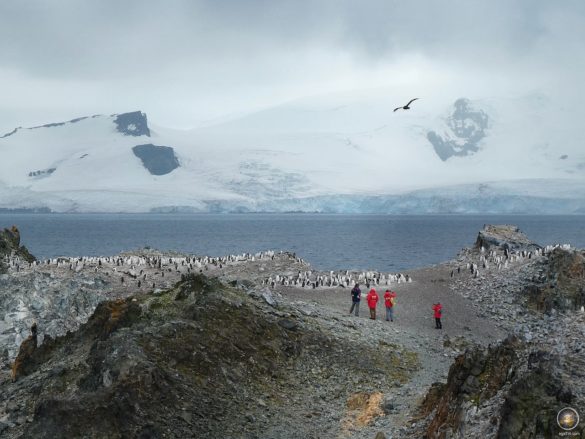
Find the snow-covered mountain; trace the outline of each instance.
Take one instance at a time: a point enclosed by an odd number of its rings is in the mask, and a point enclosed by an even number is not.
[[[460,98],[448,103],[432,98],[416,100],[409,111],[391,111],[405,97],[383,90],[303,99],[235,119],[186,131],[171,130],[151,124],[144,113],[135,112],[106,116],[98,115],[30,128],[18,128],[0,137],[0,209],[45,208],[60,212],[274,211],[373,212],[403,213],[416,212],[446,212],[585,213],[585,156],[575,116],[540,93],[516,98],[473,100]]]

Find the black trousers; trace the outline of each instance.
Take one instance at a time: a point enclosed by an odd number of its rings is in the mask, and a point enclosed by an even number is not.
[[[435,318],[436,325],[436,329],[442,329],[442,327],[441,318]]]

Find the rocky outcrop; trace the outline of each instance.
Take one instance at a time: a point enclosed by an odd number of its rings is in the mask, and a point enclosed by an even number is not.
[[[36,260],[34,256],[30,254],[30,253],[26,247],[20,245],[20,232],[16,226],[12,226],[10,229],[6,228],[2,231],[0,231],[0,274],[5,270],[3,259],[12,255],[17,256],[28,262],[32,262]]]
[[[421,415],[426,417],[424,432],[420,429],[416,434],[429,439],[484,437],[489,438],[536,438],[553,437],[561,431],[556,421],[557,412],[570,404],[580,408],[583,400],[582,384],[577,391],[573,381],[578,375],[575,364],[564,364],[560,356],[546,347],[529,345],[517,338],[510,337],[501,344],[486,350],[479,348],[469,350],[456,359],[450,370],[447,384],[437,384],[430,390],[421,406]],[[582,426],[578,433],[585,434]]]
[[[143,166],[153,175],[165,175],[171,172],[180,166],[179,162],[172,147],[149,144],[144,144],[142,145],[138,145],[132,148],[134,154],[141,159]]]
[[[445,161],[454,156],[466,156],[475,153],[480,150],[480,142],[486,135],[489,119],[487,114],[482,110],[477,110],[473,108],[470,101],[464,98],[461,98],[454,102],[454,108],[452,113],[446,120],[446,129],[444,133],[440,134],[434,131],[428,131],[427,138],[442,161]]]
[[[132,136],[145,136],[150,137],[150,131],[148,126],[146,114],[139,111],[135,111],[133,112],[118,114],[114,120],[117,127],[117,131],[125,135]]]
[[[560,358],[550,353],[543,351],[535,351],[530,354],[527,360],[527,370],[515,380],[507,392],[505,400],[501,407],[500,413],[501,421],[496,435],[501,438],[536,437],[554,437],[560,430],[556,422],[557,413],[562,408],[573,403],[573,396],[567,382],[563,382],[558,374]]]
[[[479,249],[482,247],[489,249],[494,246],[499,249],[518,250],[532,250],[540,248],[540,247],[529,239],[517,226],[511,225],[494,225],[486,224],[483,229],[479,232],[475,245],[475,248]]]
[[[517,343],[515,339],[508,339],[502,345],[485,349],[480,348],[472,349],[459,356],[451,367],[446,385],[436,385],[428,394],[422,404],[423,410],[433,410],[434,415],[427,428],[427,438],[444,438],[453,433],[461,431],[464,420],[464,413],[461,408],[470,404],[477,405],[493,397],[511,377],[514,372],[513,366],[516,356],[514,351]],[[423,412],[423,416],[429,414]]]

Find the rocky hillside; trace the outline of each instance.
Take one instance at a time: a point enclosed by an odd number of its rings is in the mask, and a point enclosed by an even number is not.
[[[55,339],[46,337],[42,345],[17,361],[17,381],[13,383],[6,378],[1,384],[3,400],[0,404],[0,432],[3,437],[89,437],[93,438],[152,437],[191,437],[212,438],[235,437],[286,437],[290,438],[337,437],[355,426],[366,425],[374,418],[383,414],[381,394],[373,392],[354,393],[353,388],[361,383],[405,382],[417,367],[416,356],[390,343],[357,342],[354,334],[333,333],[324,323],[299,309],[277,306],[269,293],[245,292],[200,275],[192,275],[167,291],[100,303],[90,320],[77,331]]]
[[[410,432],[410,437],[435,439],[481,437],[492,438],[553,438],[564,432],[557,423],[557,414],[566,407],[573,407],[578,410],[585,406],[585,317],[583,296],[585,289],[585,260],[583,251],[555,246],[539,258],[525,250],[528,255],[517,269],[510,273],[486,272],[480,278],[456,279],[452,285],[452,290],[474,301],[479,311],[499,321],[499,325],[510,334],[506,340],[495,345],[471,348],[457,358],[451,367],[446,383],[435,383],[420,406],[418,415],[414,416],[416,428]],[[479,246],[498,244],[500,248],[535,249],[516,228],[487,226],[478,237]],[[476,260],[483,255],[476,244],[475,250],[469,250],[457,263]],[[577,437],[585,437],[585,426],[580,424],[571,432]]]

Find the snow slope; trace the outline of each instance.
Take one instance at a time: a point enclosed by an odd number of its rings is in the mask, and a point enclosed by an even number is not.
[[[0,208],[48,208],[55,211],[98,212],[205,211],[317,211],[340,212],[463,212],[570,213],[585,212],[585,156],[575,115],[541,94],[509,98],[443,101],[423,97],[408,111],[391,112],[402,97],[391,90],[375,90],[303,99],[225,122],[188,131],[171,130],[148,123],[145,114],[138,112],[107,116],[95,116],[34,128],[20,128],[0,138]],[[171,154],[169,161],[180,165],[164,175],[154,175],[132,149],[139,144],[153,149],[151,160],[161,160],[156,151]]]

